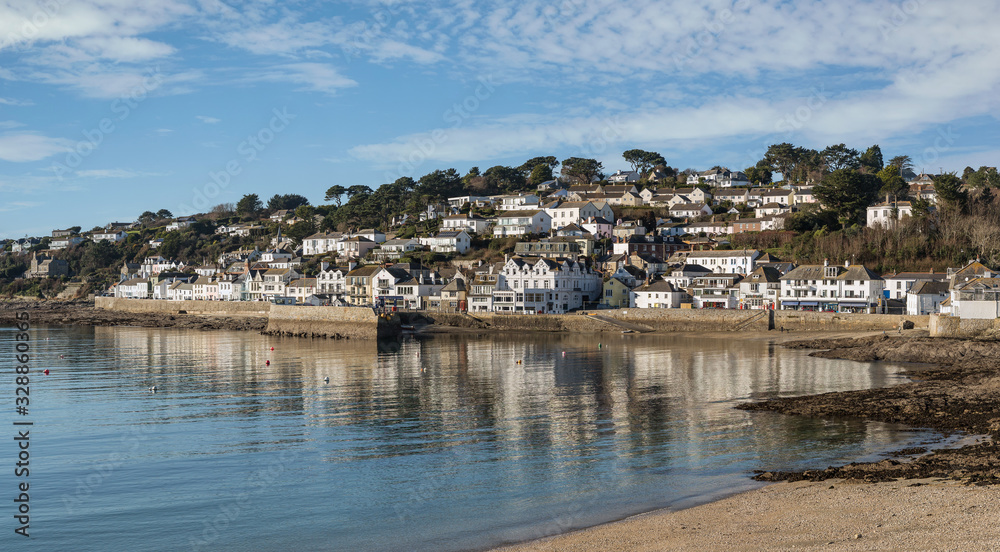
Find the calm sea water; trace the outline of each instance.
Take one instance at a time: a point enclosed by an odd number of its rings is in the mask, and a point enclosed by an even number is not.
[[[5,357],[0,393],[7,428],[0,454],[0,513],[3,549],[96,551],[209,550],[258,551],[297,550],[470,550],[562,532],[661,507],[685,507],[758,485],[748,479],[752,469],[824,467],[939,438],[934,434],[875,423],[815,420],[734,410],[732,405],[749,399],[894,385],[902,366],[818,359],[765,342],[628,335],[595,336],[536,335],[487,337],[447,336],[382,344],[266,337],[250,333],[116,328],[41,328],[32,328],[33,364],[29,417],[15,417],[12,369],[13,328],[0,328],[0,350]],[[30,445],[31,539],[13,535],[16,448],[11,420],[33,420]]]

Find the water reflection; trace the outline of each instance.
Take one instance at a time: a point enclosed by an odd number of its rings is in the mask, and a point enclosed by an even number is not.
[[[61,548],[89,549],[78,544],[83,533],[106,549],[158,549],[150,544],[115,541],[115,532],[94,537],[92,517],[114,512],[127,527],[157,520],[153,536],[185,535],[250,488],[254,506],[210,544],[213,550],[329,549],[415,550],[456,550],[478,548],[507,540],[536,537],[750,485],[746,473],[760,466],[816,467],[902,446],[926,435],[853,420],[824,421],[733,410],[734,403],[744,400],[897,384],[899,366],[818,359],[762,341],[636,336],[533,335],[474,337],[459,335],[381,343],[265,337],[248,333],[109,328],[36,328],[36,339],[46,340],[42,360],[54,369],[45,400],[52,406],[45,424],[62,445],[39,454],[67,480],[54,485],[53,495],[72,493],[72,480],[116,451],[115,433],[139,425],[153,428],[120,469],[121,476],[91,493],[79,512],[64,516]],[[282,468],[266,486],[257,486],[260,468]],[[149,494],[158,497],[155,507],[147,506]],[[0,329],[0,342],[11,339]]]

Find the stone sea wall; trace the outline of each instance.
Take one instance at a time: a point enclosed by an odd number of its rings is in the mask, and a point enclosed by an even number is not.
[[[193,314],[225,316],[244,315],[260,316],[269,314],[272,304],[265,302],[196,301],[192,300],[184,301],[178,301],[131,299],[108,297],[95,297],[95,307],[110,310],[138,313]]]
[[[784,329],[791,331],[884,331],[897,330],[902,324],[905,328],[928,329],[929,316],[851,314],[812,312],[708,309],[613,309],[563,315],[439,314],[434,312],[425,315],[437,325],[507,331],[619,332],[628,329],[647,332],[736,331],[763,331]]]
[[[806,331],[893,331],[902,325],[906,328],[930,329],[931,317],[923,316],[825,313],[817,312],[705,309],[610,309],[560,315],[459,314],[451,313],[407,313],[402,315],[408,324],[422,318],[439,326],[509,332],[525,331],[586,333],[634,331],[646,332],[751,331],[756,332],[772,330]],[[284,306],[260,302],[162,301],[98,297],[95,303],[98,308],[137,313],[187,314],[221,316],[266,316],[268,321],[266,333],[288,335],[370,339],[397,335],[401,329],[400,317],[396,315],[378,316],[369,308]],[[968,331],[980,331],[970,325]],[[945,332],[955,333],[959,328]]]
[[[931,337],[960,338],[995,337],[1000,331],[1000,319],[963,319],[947,315],[931,315],[929,327]]]
[[[376,315],[371,308],[345,307],[314,307],[271,305],[267,327],[264,333],[278,335],[364,339],[389,337],[400,334],[399,316],[390,315]]]
[[[95,303],[96,308],[131,313],[158,313],[173,315],[200,315],[229,317],[252,316],[267,316],[268,322],[264,334],[363,339],[374,339],[398,334],[400,330],[398,317],[380,317],[369,308],[284,306],[263,302],[181,301],[149,300],[97,297]]]

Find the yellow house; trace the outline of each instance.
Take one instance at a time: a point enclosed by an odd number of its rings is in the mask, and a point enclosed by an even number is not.
[[[611,308],[632,308],[631,288],[618,278],[611,278],[604,282],[602,291],[601,304]]]

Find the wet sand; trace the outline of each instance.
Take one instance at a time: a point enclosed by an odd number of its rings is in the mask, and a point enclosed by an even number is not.
[[[659,511],[563,535],[498,549],[507,552],[547,551],[782,551],[786,550],[875,551],[1000,551],[1000,487],[970,487],[956,482],[926,479],[870,484],[836,480],[817,482],[780,483],[701,506],[675,512]]]

